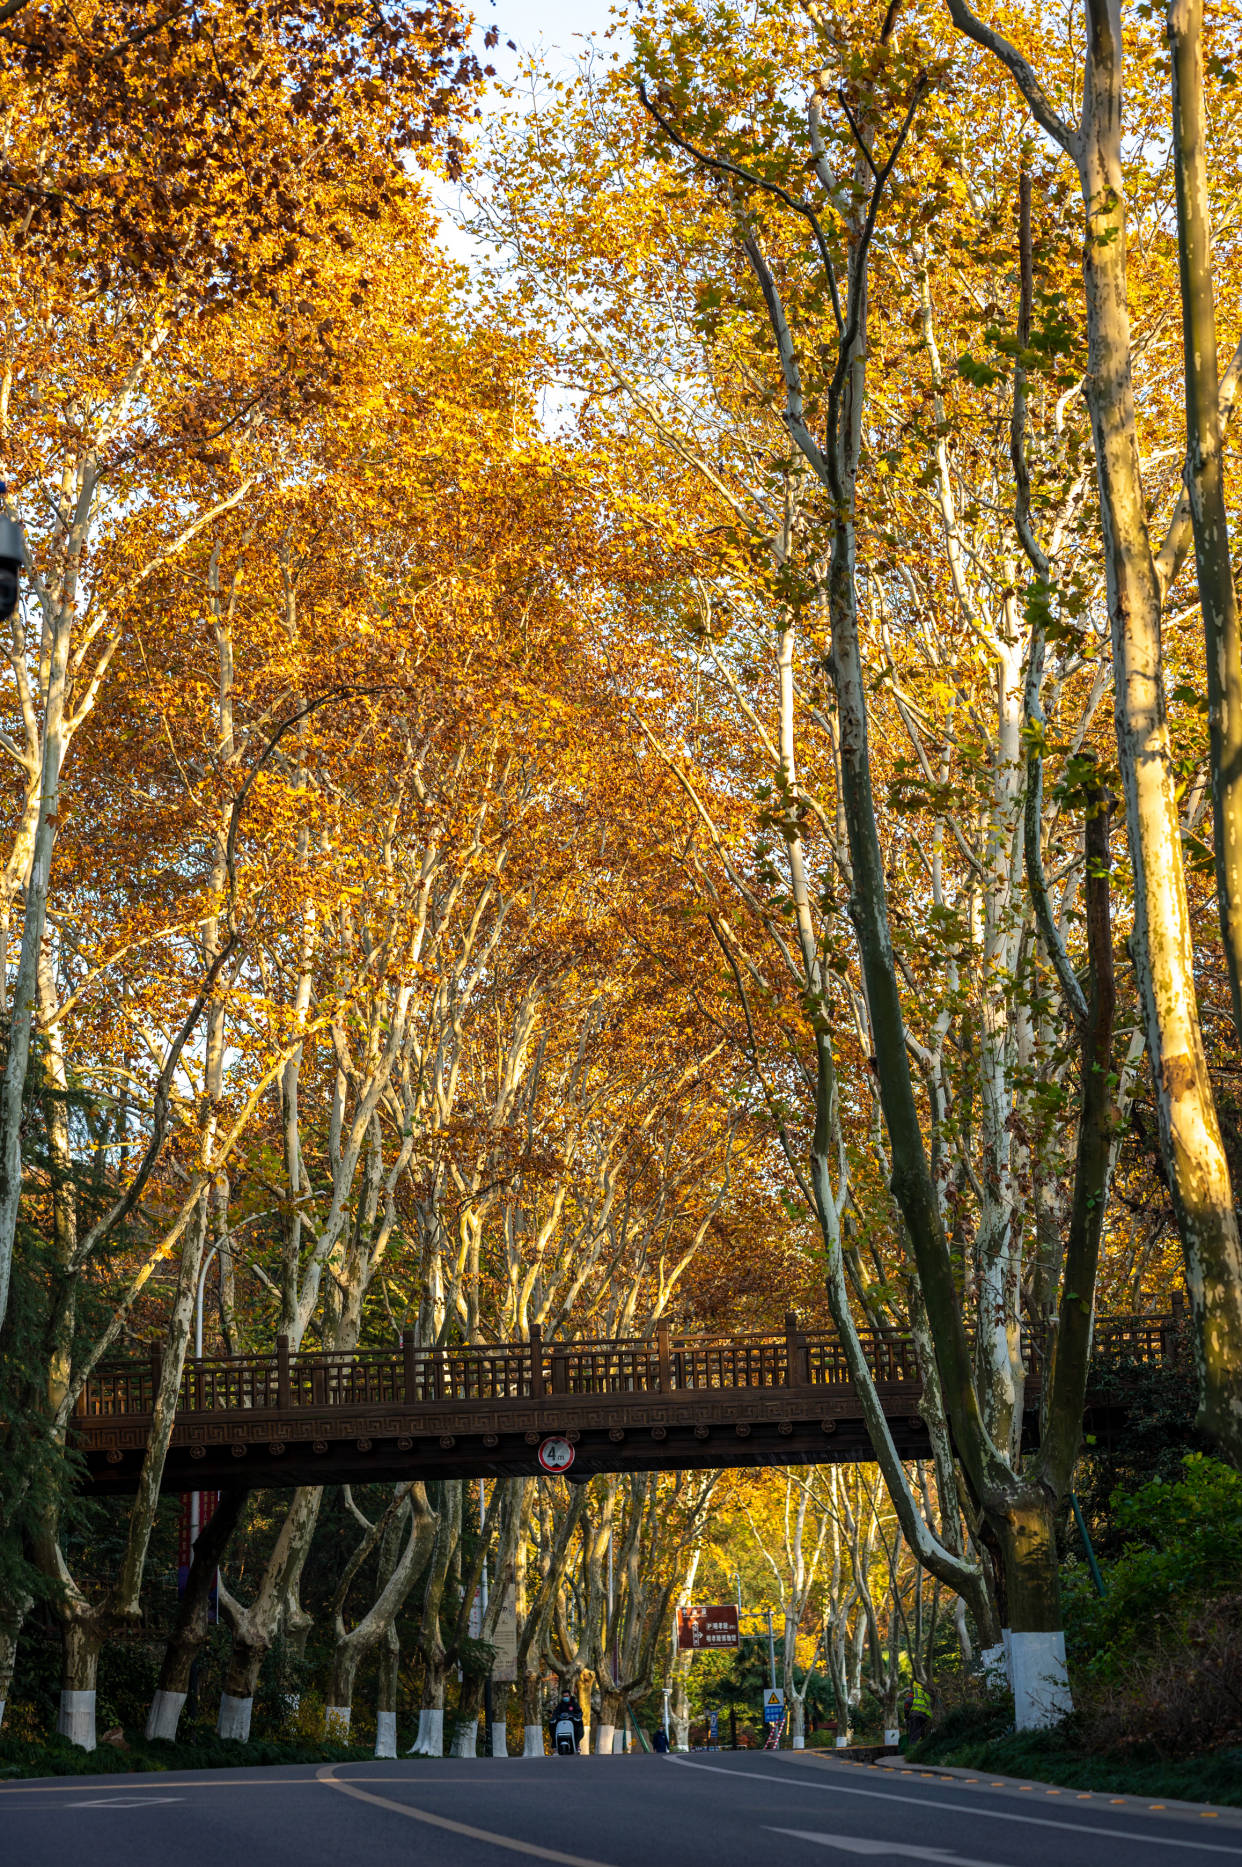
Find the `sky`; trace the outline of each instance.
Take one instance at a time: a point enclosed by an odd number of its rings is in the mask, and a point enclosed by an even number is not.
[[[541,41],[547,49],[556,48],[571,56],[581,43],[581,36],[602,35],[609,23],[610,0],[494,0],[474,0],[481,26],[494,23],[501,32],[502,45],[490,57],[503,75],[512,68],[513,54],[507,52],[504,42],[512,38],[522,49],[534,49]]]
[[[502,83],[516,78],[520,56],[537,52],[554,72],[574,65],[591,37],[602,39],[610,24],[611,0],[472,0],[476,16],[476,39],[480,60],[494,66]],[[468,264],[477,256],[474,242],[453,223],[458,210],[458,191],[450,185],[437,185],[430,190],[443,218],[440,241],[454,257]],[[492,23],[500,30],[500,44],[492,51],[483,51],[482,35]],[[495,101],[486,94],[482,102],[483,118],[474,133],[485,133],[488,113]],[[508,50],[509,39],[516,43],[517,53]]]

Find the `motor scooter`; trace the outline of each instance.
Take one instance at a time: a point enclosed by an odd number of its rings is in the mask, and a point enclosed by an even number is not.
[[[576,1755],[578,1750],[577,1737],[573,1719],[568,1716],[562,1716],[556,1722],[553,1733],[555,1748],[557,1755]]]

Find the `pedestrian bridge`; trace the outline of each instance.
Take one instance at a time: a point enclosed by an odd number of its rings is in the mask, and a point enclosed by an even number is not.
[[[451,1477],[512,1477],[539,1472],[538,1447],[552,1435],[574,1446],[573,1477],[612,1472],[866,1461],[871,1455],[859,1401],[835,1333],[803,1331],[791,1313],[782,1333],[682,1336],[663,1326],[631,1339],[544,1343],[536,1327],[527,1341],[474,1346],[364,1348],[348,1353],[292,1352],[282,1336],[273,1355],[188,1361],[161,1485],[170,1492],[242,1484],[253,1487]],[[100,1365],[83,1387],[73,1418],[70,1442],[84,1460],[88,1488],[98,1493],[135,1490],[150,1429],[160,1364],[153,1360]],[[1088,1428],[1099,1433],[1124,1415],[1125,1380],[1141,1368],[1188,1360],[1183,1309],[1165,1315],[1117,1316],[1096,1323]],[[930,1457],[929,1436],[919,1411],[923,1388],[912,1341],[907,1336],[865,1335],[864,1349],[900,1455],[909,1460]],[[1027,1385],[1027,1434],[1037,1436],[1038,1378]]]

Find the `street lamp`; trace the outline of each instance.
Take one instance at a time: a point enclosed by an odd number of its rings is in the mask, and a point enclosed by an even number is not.
[[[26,561],[25,542],[20,524],[8,514],[0,504],[0,621],[5,621],[12,615],[17,605],[19,590],[19,574]],[[8,489],[0,481],[0,503],[5,498]]]

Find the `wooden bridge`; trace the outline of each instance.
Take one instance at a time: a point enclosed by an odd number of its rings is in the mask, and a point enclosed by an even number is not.
[[[676,1336],[663,1324],[641,1339],[544,1343],[537,1328],[525,1342],[425,1350],[406,1342],[391,1350],[291,1354],[283,1337],[272,1356],[190,1361],[185,1372],[162,1488],[176,1492],[242,1482],[252,1487],[425,1478],[526,1476],[539,1471],[538,1448],[553,1435],[574,1446],[573,1478],[611,1472],[859,1461],[871,1456],[858,1399],[836,1334],[802,1331],[791,1313],[782,1334]],[[94,1492],[135,1490],[149,1431],[159,1363],[133,1361],[97,1369],[80,1394],[71,1436]],[[1100,1382],[1102,1371],[1169,1364],[1186,1356],[1183,1310],[1166,1315],[1117,1317],[1097,1323],[1088,1427],[1100,1432],[1118,1417],[1116,1383]],[[919,1410],[923,1388],[910,1339],[872,1335],[863,1345],[900,1454],[909,1460],[931,1456],[929,1438]],[[1029,1377],[1026,1398],[1026,1433],[1037,1435],[1038,1377]]]

